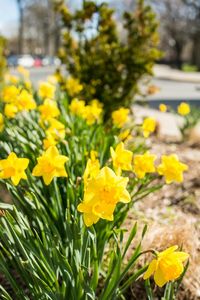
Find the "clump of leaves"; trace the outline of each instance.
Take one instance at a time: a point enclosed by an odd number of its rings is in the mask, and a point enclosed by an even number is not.
[[[136,8],[133,12],[125,12],[123,16],[123,28],[121,32],[118,32],[117,23],[113,18],[114,10],[108,7],[107,3],[97,4],[93,1],[83,1],[83,8],[72,13],[68,9],[62,0],[55,5],[56,10],[61,14],[63,23],[63,45],[59,52],[59,56],[70,75],[80,80],[83,85],[82,93],[87,101],[95,98],[101,101],[104,105],[107,115],[113,110],[120,106],[126,106],[133,100],[134,96],[138,91],[138,83],[143,77],[152,73],[152,68],[156,59],[160,58],[160,53],[156,48],[158,43],[157,22],[154,14],[150,6],[144,4],[144,0],[138,0]],[[62,84],[65,88],[65,79]]]

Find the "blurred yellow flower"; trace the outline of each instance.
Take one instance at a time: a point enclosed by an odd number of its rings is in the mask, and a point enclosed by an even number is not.
[[[90,159],[88,159],[86,167],[84,173],[83,177],[84,181],[84,185],[85,189],[89,180],[96,177],[100,170],[100,163],[98,159],[97,158],[96,159],[97,155],[96,151],[91,151],[90,155]]]
[[[14,85],[18,83],[19,81],[19,77],[9,74],[11,73],[6,73],[5,76],[5,81],[8,83],[14,84]]]
[[[143,131],[143,134],[145,138],[149,137],[150,133],[154,132],[156,128],[156,120],[154,118],[148,117],[144,119],[142,127]]]
[[[159,110],[162,112],[166,112],[167,110],[167,106],[164,104],[160,104],[159,106]]]
[[[56,117],[60,115],[60,111],[59,110],[56,102],[50,99],[45,99],[43,104],[38,107],[39,112],[40,110],[41,115],[41,119],[44,121],[49,120],[51,118],[52,118]]]
[[[189,258],[189,256],[187,253],[180,251],[176,251],[178,248],[178,246],[173,246],[169,248],[162,252],[158,253],[156,258],[152,260],[148,267],[148,268],[143,277],[146,281],[151,275],[154,275],[154,280],[156,284],[160,287],[164,286],[167,282],[172,281],[178,279],[183,272],[184,270],[183,262]]]
[[[177,156],[178,155],[173,154],[168,156],[164,155],[162,157],[162,163],[158,166],[157,170],[159,174],[165,176],[166,183],[168,184],[174,181],[177,182],[182,182],[183,180],[183,172],[189,169],[187,165],[180,162]]]
[[[26,88],[26,89],[31,90],[32,86],[32,84],[30,80],[26,80],[25,82],[24,80],[24,84]]]
[[[14,118],[18,111],[18,109],[16,105],[12,104],[6,104],[4,108],[4,113],[6,117],[10,118]]]
[[[184,102],[182,102],[178,107],[178,113],[183,116],[188,115],[190,112],[190,108],[189,104],[188,104]]]
[[[121,141],[124,141],[130,138],[131,138],[130,129],[127,129],[121,132],[120,133],[118,137]]]
[[[128,178],[124,178],[115,174],[109,167],[105,167],[100,170],[98,174],[88,182],[84,193],[84,197],[83,202],[78,205],[78,211],[83,213],[84,222],[86,226],[90,226],[96,223],[100,218],[105,219],[111,221],[113,220],[113,215],[117,202],[129,203],[131,199],[129,193],[126,188],[128,182]]]
[[[17,71],[25,78],[29,78],[30,74],[30,73],[27,69],[20,65],[17,67]]]
[[[0,178],[2,179],[6,179],[10,178],[14,185],[18,185],[21,179],[27,179],[27,177],[25,171],[28,166],[29,162],[29,159],[25,158],[18,158],[14,152],[11,152],[7,158],[7,159],[0,160]]]
[[[48,135],[43,141],[43,147],[46,151],[49,147],[54,146],[58,143],[57,142],[52,135],[48,134]]]
[[[86,119],[86,123],[89,125],[91,125],[98,121],[99,121],[100,117],[102,113],[102,109],[98,104],[97,106],[96,102],[93,102],[93,104],[85,106],[85,108],[83,114],[83,118]]]
[[[40,97],[44,99],[48,98],[49,99],[53,99],[55,95],[56,88],[55,85],[52,84],[48,82],[41,82],[39,85],[39,89],[38,93]]]
[[[123,108],[121,108],[117,110],[112,113],[112,120],[114,125],[119,128],[123,127],[125,124],[126,123],[128,122],[129,118],[128,116],[130,112],[130,110],[122,107]]]
[[[46,130],[46,134],[47,136],[50,135],[56,140],[61,140],[65,138],[65,128],[64,124],[57,120],[53,118],[52,118],[48,120],[49,126],[50,127]]]
[[[11,86],[7,86],[3,88],[2,94],[2,98],[4,102],[9,103],[11,103],[15,102],[18,96],[20,91],[16,86],[12,85]]]
[[[54,177],[67,177],[67,175],[64,164],[69,160],[67,156],[60,155],[58,150],[55,146],[51,146],[53,147],[48,148],[46,152],[45,152],[38,158],[37,159],[38,163],[34,168],[32,174],[34,176],[42,176],[45,184],[48,185],[50,184]]]
[[[30,94],[27,90],[23,89],[18,96],[16,101],[16,105],[19,111],[27,110],[31,110],[36,108],[36,104],[31,93]]]
[[[77,98],[73,98],[75,99],[72,99],[71,104],[69,106],[69,110],[75,115],[79,116],[83,116],[83,114],[85,110],[85,101],[81,100],[78,100]]]
[[[124,147],[124,143],[122,142],[118,144],[115,150],[111,147],[110,148],[111,155],[115,172],[119,175],[120,175],[122,170],[123,170],[127,171],[132,170],[132,159],[133,155],[131,151],[125,149]]]
[[[93,99],[90,103],[90,105],[98,107],[103,109],[103,104],[97,99]]]
[[[77,95],[82,91],[83,87],[80,83],[79,80],[72,77],[69,77],[66,81],[66,88],[70,96],[72,97]]]
[[[1,112],[0,115],[0,132],[2,132],[4,128],[4,118]]]
[[[144,153],[146,154],[140,155],[135,155],[133,161],[133,170],[135,174],[136,174],[138,178],[143,179],[146,174],[147,173],[151,173],[155,172],[155,169],[154,162],[156,158],[156,155],[151,154],[148,152]]]

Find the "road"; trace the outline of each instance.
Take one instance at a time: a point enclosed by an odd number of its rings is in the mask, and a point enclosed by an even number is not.
[[[157,106],[161,102],[172,105],[172,100],[174,105],[178,105],[176,104],[182,101],[188,101],[196,105],[200,106],[200,83],[196,83],[176,81],[163,79],[153,78],[150,84],[158,86],[161,90],[159,92],[147,98],[150,102],[152,106]],[[38,85],[39,81],[44,80],[50,75],[54,73],[56,67],[42,67],[38,68],[30,68],[30,77],[35,87]],[[10,71],[14,74],[18,73],[14,70]]]

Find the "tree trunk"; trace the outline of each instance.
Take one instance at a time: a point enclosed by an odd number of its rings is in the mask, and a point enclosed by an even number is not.
[[[19,23],[18,40],[18,54],[23,54],[23,35],[24,31],[23,24],[23,9],[22,0],[17,0],[18,9],[19,13]]]
[[[176,59],[176,65],[178,69],[181,69],[182,65],[182,54],[183,46],[180,42],[176,41],[175,45]]]
[[[199,34],[197,35],[195,35],[193,39],[193,44],[192,57],[191,61],[192,59],[192,64],[196,65],[198,68],[199,71],[200,69],[200,38]]]

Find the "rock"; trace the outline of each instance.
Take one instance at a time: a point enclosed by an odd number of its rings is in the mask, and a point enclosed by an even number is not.
[[[162,140],[169,142],[178,142],[182,140],[182,135],[180,129],[183,123],[183,118],[177,115],[168,112],[164,113],[157,110],[144,107],[138,105],[134,105],[133,108],[134,115],[137,123],[141,123],[141,120],[145,117],[152,117],[156,120],[158,125],[157,128],[158,137]]]
[[[191,129],[189,136],[189,143],[192,145],[200,145],[200,120],[196,125],[196,126]]]

